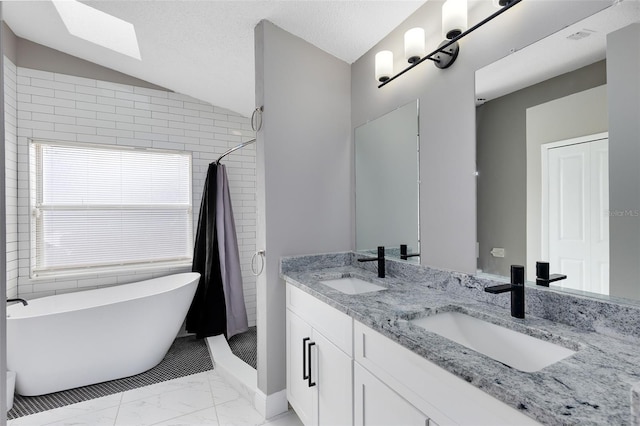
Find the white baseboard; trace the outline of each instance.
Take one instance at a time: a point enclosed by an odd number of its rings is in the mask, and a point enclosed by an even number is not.
[[[226,339],[223,335],[207,337],[207,344],[216,372],[226,380],[233,388],[250,401],[254,401],[254,396],[257,390],[257,371],[241,360],[232,353]]]
[[[209,337],[206,339],[208,348],[217,373],[224,377],[234,389],[254,404],[257,411],[267,419],[279,415],[288,411],[288,403],[286,393],[286,389],[267,396],[257,388],[257,371],[251,367],[237,357],[231,352],[226,338],[222,335]]]
[[[268,395],[259,390],[255,394],[254,401],[254,405],[257,411],[263,415],[266,420],[288,411],[288,404],[286,390],[284,390]]]

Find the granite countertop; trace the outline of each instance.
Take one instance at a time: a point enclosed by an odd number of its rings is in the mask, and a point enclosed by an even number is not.
[[[611,425],[640,424],[638,389],[632,394],[632,388],[640,382],[640,334],[625,333],[640,324],[640,316],[621,326],[622,332],[611,331],[611,327],[579,327],[566,324],[583,323],[573,318],[590,315],[580,299],[564,296],[563,303],[555,307],[564,311],[569,320],[564,323],[533,315],[529,311],[546,312],[536,289],[527,287],[527,314],[525,320],[510,317],[509,294],[497,295],[483,292],[483,286],[497,283],[485,280],[464,279],[462,274],[449,273],[387,259],[387,277],[383,279],[377,277],[371,262],[361,263],[354,260],[358,255],[350,252],[335,255],[286,257],[281,264],[281,275],[286,281],[343,312],[482,390],[544,424],[553,425]],[[531,373],[522,372],[412,324],[409,320],[445,311],[459,311],[574,350],[575,354],[539,371]],[[348,295],[324,285],[321,280],[351,276],[383,286],[387,290],[357,295]],[[595,315],[604,315],[611,306],[596,303],[593,308]]]

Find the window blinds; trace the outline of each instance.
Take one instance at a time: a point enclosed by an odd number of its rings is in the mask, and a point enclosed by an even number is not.
[[[32,192],[32,240],[33,274],[132,264],[189,261],[192,256],[191,155],[185,153],[45,142],[32,143],[32,152],[35,157],[35,177]]]

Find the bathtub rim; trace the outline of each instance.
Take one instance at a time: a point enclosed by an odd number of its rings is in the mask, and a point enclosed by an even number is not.
[[[154,295],[162,294],[173,291],[181,287],[189,285],[195,281],[197,286],[200,279],[201,274],[197,272],[181,272],[128,283],[111,285],[103,287],[47,296],[28,300],[29,303],[41,303],[40,301],[46,302],[54,298],[64,298],[67,296],[75,298],[86,293],[95,292],[115,292],[115,289],[126,291],[127,287],[135,286],[152,281],[172,277],[193,275],[192,279],[186,280],[179,285],[177,285],[157,291],[149,292],[131,297],[127,296],[116,300],[110,300],[102,302],[97,300],[90,304],[85,306],[76,306],[72,308],[60,309],[51,309],[41,312],[29,314],[29,305],[25,306],[19,303],[7,306],[6,317],[8,327],[10,322],[23,319],[38,318],[78,311],[80,312],[107,305],[142,299]]]

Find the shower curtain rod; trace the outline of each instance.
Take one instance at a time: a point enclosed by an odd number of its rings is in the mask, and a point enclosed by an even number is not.
[[[257,142],[256,141],[255,137],[254,139],[248,141],[240,144],[230,149],[221,155],[215,162],[218,165],[222,158],[235,151],[255,142]]]

